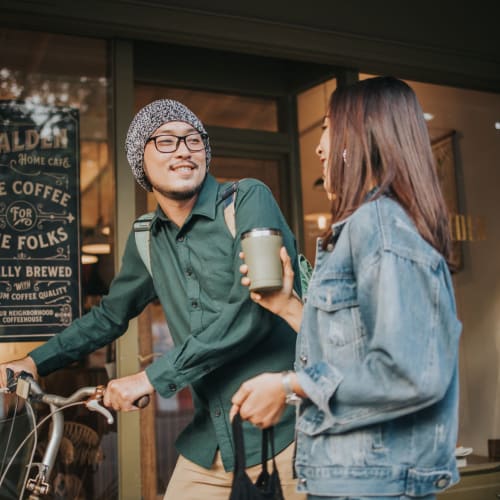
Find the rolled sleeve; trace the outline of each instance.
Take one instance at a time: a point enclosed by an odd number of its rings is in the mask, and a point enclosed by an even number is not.
[[[342,375],[334,367],[323,362],[318,362],[301,371],[297,372],[297,377],[300,385],[307,395],[309,399],[314,405],[309,412],[306,408],[304,413],[298,423],[298,429],[303,432],[312,435],[320,433],[332,426],[335,420],[330,408],[330,401],[342,380]]]

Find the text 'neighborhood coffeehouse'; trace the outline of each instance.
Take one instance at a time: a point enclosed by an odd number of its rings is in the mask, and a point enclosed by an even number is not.
[[[31,103],[0,101],[0,341],[42,340],[59,332],[81,314],[80,279],[79,202],[79,125],[78,111],[70,108],[41,106]]]

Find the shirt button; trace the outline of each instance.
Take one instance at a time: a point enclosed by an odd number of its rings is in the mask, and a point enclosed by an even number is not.
[[[300,484],[305,485],[307,484],[307,479],[305,478],[300,478],[299,480]]]
[[[438,479],[435,484],[437,488],[438,488],[442,489],[447,487],[448,486],[450,482],[449,478],[443,477],[442,477]]]
[[[214,412],[214,414],[216,417],[220,417],[222,413],[220,408],[216,408]]]
[[[176,384],[172,383],[170,383],[168,387],[169,387],[169,390],[174,391],[178,390],[177,389],[177,388]]]
[[[191,304],[194,309],[198,308],[198,302],[196,300],[192,300],[191,303]]]
[[[190,268],[189,267],[186,271],[186,275],[189,277],[191,277],[193,274],[193,270]]]
[[[178,242],[183,242],[184,240],[184,236],[179,236],[177,239]]]
[[[306,364],[308,359],[306,355],[301,355],[300,358],[301,363],[304,365]]]

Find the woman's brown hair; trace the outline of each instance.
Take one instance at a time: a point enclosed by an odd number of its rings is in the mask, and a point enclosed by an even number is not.
[[[375,77],[336,90],[331,96],[327,115],[330,121],[330,154],[327,174],[330,188],[335,195],[331,209],[333,223],[337,222],[347,217],[363,203],[374,182],[378,189],[372,199],[386,192],[399,202],[414,222],[421,236],[443,255],[449,264],[451,260],[451,243],[448,213],[439,184],[427,128],[420,105],[413,90],[405,83],[393,77]],[[325,245],[332,235],[329,231],[324,239]]]

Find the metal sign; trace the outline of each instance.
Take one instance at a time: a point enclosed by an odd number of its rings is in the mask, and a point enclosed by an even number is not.
[[[0,101],[0,341],[30,341],[43,340],[61,331],[81,314],[79,207],[79,120],[78,109],[44,106],[26,102]]]

